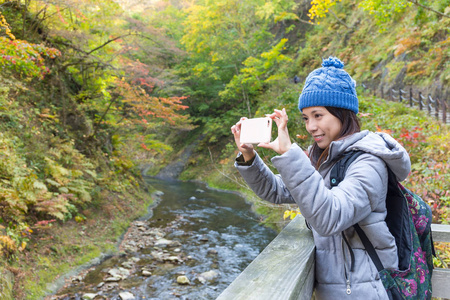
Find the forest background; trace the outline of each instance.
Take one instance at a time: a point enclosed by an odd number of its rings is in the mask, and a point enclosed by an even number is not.
[[[48,284],[63,273],[104,253],[116,251],[115,242],[131,221],[145,212],[152,199],[141,175],[143,168],[152,176],[178,158],[188,145],[195,144],[195,149],[179,179],[202,180],[214,187],[238,190],[253,202],[264,223],[279,229],[284,225],[283,215],[295,214],[295,207],[275,207],[258,200],[239,177],[233,166],[236,149],[229,129],[241,116],[258,117],[284,106],[290,117],[289,128],[293,141],[305,148],[311,143],[297,110],[297,100],[306,75],[321,64],[322,59],[332,55],[344,61],[347,71],[357,80],[360,103],[360,117],[365,129],[389,132],[405,146],[411,155],[412,172],[405,185],[419,194],[432,206],[434,222],[448,224],[450,200],[450,127],[405,104],[382,101],[374,92],[410,87],[448,102],[450,77],[450,0],[404,0],[394,1],[372,0],[313,1],[293,0],[172,0],[150,1],[71,0],[11,1],[0,0],[0,210],[1,291],[3,299],[35,299],[44,296]],[[437,244],[436,266],[447,267],[450,263],[450,248],[444,244]],[[272,153],[261,149],[260,153],[269,165]]]

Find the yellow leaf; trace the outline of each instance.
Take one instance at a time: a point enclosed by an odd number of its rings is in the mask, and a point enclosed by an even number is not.
[[[74,217],[75,221],[79,223],[84,222],[85,219],[82,217],[78,215]]]
[[[22,241],[21,246],[20,245],[19,251],[22,251],[26,248],[27,244],[25,241]]]

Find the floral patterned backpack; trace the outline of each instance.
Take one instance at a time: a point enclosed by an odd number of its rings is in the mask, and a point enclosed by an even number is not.
[[[432,215],[430,206],[417,195],[401,185],[397,180],[393,172],[388,167],[388,189],[386,198],[387,216],[385,220],[391,233],[395,238],[398,252],[399,264],[398,270],[389,270],[384,268],[370,240],[358,224],[353,225],[365,248],[375,265],[390,299],[431,299],[432,293],[431,278],[433,267],[432,257],[435,253],[432,238],[431,227]],[[344,179],[347,168],[364,151],[352,151],[344,154],[331,171],[330,179],[332,187],[337,185]]]

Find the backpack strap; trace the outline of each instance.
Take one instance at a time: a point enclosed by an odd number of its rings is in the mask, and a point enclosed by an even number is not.
[[[370,241],[365,233],[358,224],[352,225],[359,236],[363,244],[365,249],[377,268],[378,272],[382,271],[384,268],[382,263],[373,245]]]
[[[344,179],[346,171],[351,163],[355,160],[361,155],[366,152],[360,150],[356,150],[358,151],[352,151],[346,152],[342,155],[338,161],[333,167],[330,173],[330,180],[331,188],[336,186]]]
[[[345,152],[341,157],[338,162],[334,165],[330,173],[330,183],[331,187],[337,186],[344,178],[347,170],[351,163],[352,163],[361,155],[365,153],[364,151],[359,150],[353,151]],[[373,245],[370,241],[367,236],[358,224],[352,225],[359,236],[363,244],[366,251],[371,258],[379,272],[384,269],[380,259]],[[343,235],[351,254],[354,255],[348,242],[345,238],[345,235]]]

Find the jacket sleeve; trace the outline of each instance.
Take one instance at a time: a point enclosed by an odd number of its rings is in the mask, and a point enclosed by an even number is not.
[[[285,203],[295,203],[295,202],[283,181],[280,175],[276,175],[270,170],[256,152],[256,156],[252,164],[249,166],[240,165],[235,161],[235,166],[249,186],[255,193],[260,198],[276,204]]]
[[[364,154],[359,157],[349,166],[344,179],[338,186],[330,190],[322,177],[310,163],[309,159],[297,144],[293,144],[290,150],[280,156],[273,157],[272,161],[279,172],[287,188],[298,205],[302,214],[308,222],[320,235],[327,236],[339,233],[364,219],[373,211],[385,214],[385,199],[387,184],[387,169],[385,163],[379,158],[370,154]]]

